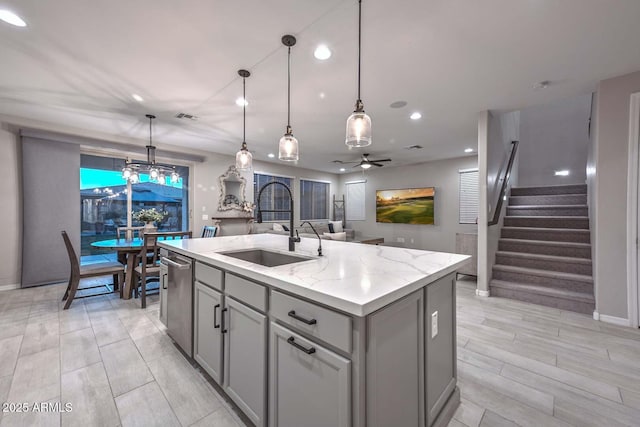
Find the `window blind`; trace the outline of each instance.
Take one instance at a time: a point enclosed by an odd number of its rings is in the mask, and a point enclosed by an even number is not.
[[[329,203],[329,183],[309,180],[300,179],[300,220],[316,220],[320,219],[329,220],[329,211],[328,207]]]
[[[478,169],[466,170],[460,171],[459,175],[459,224],[477,224],[479,200],[479,192]]]
[[[285,188],[279,185],[271,185],[264,190],[261,200],[261,209],[266,210],[288,210],[290,207],[290,198]],[[294,191],[292,178],[265,174],[254,173],[254,202],[257,208],[257,200],[260,189],[269,182],[273,181],[277,181],[287,185],[292,192]],[[264,212],[262,215],[263,221],[288,221],[290,216],[289,212]],[[254,214],[257,215],[258,209],[254,209]]]
[[[366,219],[365,206],[365,193],[366,181],[345,182],[346,214],[346,220],[363,221]]]

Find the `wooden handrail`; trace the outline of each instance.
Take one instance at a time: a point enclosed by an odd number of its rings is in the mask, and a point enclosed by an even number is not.
[[[519,145],[519,141],[512,141],[512,147],[511,152],[505,172],[504,178],[502,178],[502,184],[496,207],[494,211],[493,218],[487,225],[492,226],[498,224],[504,200],[508,186],[509,181],[518,145]]]

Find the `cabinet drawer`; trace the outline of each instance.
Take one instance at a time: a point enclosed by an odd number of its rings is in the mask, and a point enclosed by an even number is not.
[[[282,293],[276,291],[272,291],[271,306],[271,312],[277,319],[286,324],[301,331],[305,332],[349,353],[351,352],[351,334],[352,326],[350,317]]]
[[[217,290],[222,291],[223,287],[223,272],[220,270],[197,261],[195,264],[195,279]]]
[[[226,294],[235,298],[261,311],[266,312],[267,302],[267,290],[265,286],[259,284],[242,278],[229,273],[226,273],[225,288]]]

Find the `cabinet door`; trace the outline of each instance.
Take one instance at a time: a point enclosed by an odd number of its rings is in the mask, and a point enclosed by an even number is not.
[[[351,412],[350,361],[272,322],[271,326],[270,397],[270,427],[347,427],[351,425]]]
[[[218,384],[222,384],[222,337],[221,330],[222,294],[203,284],[196,282],[195,287],[195,297],[194,304],[195,310],[194,321],[194,358]]]
[[[168,273],[166,268],[161,267],[160,272],[160,292],[159,296],[160,302],[160,308],[159,317],[161,322],[166,326],[167,324],[167,279]]]
[[[223,320],[225,353],[224,364],[224,390],[257,427],[266,426],[265,414],[266,404],[266,345],[267,323],[266,316],[227,296],[225,303],[225,311]]]

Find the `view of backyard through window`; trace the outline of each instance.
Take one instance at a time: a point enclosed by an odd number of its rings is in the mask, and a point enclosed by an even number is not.
[[[124,160],[111,158],[82,155],[80,172],[81,214],[81,255],[91,255],[104,254],[106,250],[91,247],[91,243],[101,240],[115,239],[117,227],[127,226],[127,199],[129,195],[127,183],[122,177],[121,169],[124,165]],[[176,231],[188,229],[188,203],[187,192],[188,168],[180,168],[181,179],[173,185],[167,178],[165,183],[151,182],[147,174],[140,173],[140,182],[130,186],[131,190],[132,212],[153,208],[160,212],[166,213],[163,220],[155,225],[159,231]],[[132,227],[145,225],[132,218]]]

